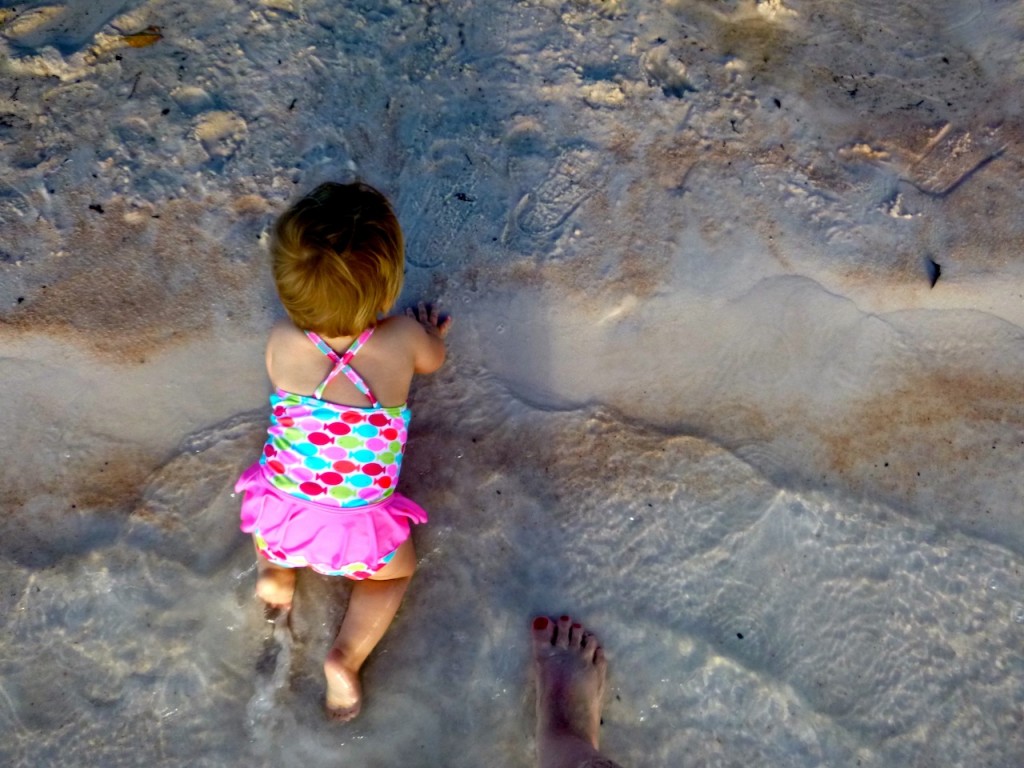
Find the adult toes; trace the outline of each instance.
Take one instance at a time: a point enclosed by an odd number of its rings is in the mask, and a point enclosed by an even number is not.
[[[558,619],[557,633],[555,641],[555,645],[561,648],[567,649],[570,644],[572,621],[568,615],[563,615]]]
[[[533,643],[536,649],[552,646],[555,626],[549,618],[542,616],[534,618],[532,625],[532,637]]]

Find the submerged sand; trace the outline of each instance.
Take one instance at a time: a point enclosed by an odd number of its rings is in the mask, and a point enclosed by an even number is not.
[[[1022,762],[1024,596],[1022,503],[1024,324],[1021,7],[1015,3],[800,2],[775,0],[452,3],[184,0],[0,3],[0,374],[5,385],[0,634],[0,761],[5,765],[531,765],[528,620],[569,610],[599,632],[612,663],[603,743],[623,765],[1019,766]],[[422,564],[397,621],[366,670],[367,702],[359,721],[341,727],[322,718],[320,663],[345,604],[346,586],[311,574],[301,580],[290,633],[267,622],[252,596],[254,568],[230,486],[258,451],[265,414],[264,334],[278,312],[265,263],[266,227],[293,196],[324,179],[364,178],[393,197],[408,240],[405,301],[440,299],[456,319],[445,369],[418,383],[403,490],[431,511],[432,522],[415,533]]]

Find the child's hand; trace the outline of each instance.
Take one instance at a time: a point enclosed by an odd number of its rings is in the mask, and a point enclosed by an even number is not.
[[[427,332],[441,339],[445,338],[452,324],[451,316],[441,318],[437,305],[428,306],[421,300],[415,310],[407,308],[405,314],[420,323]]]

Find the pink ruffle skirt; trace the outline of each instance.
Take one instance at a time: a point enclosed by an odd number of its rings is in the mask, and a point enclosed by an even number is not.
[[[283,565],[307,566],[322,573],[344,574],[365,569],[350,566],[361,565],[370,573],[379,569],[410,534],[410,523],[427,523],[427,511],[397,491],[379,503],[350,508],[340,508],[294,497],[272,485],[264,474],[261,464],[257,461],[244,472],[235,485],[235,491],[245,494],[241,507],[241,531],[257,535],[265,542],[264,554]]]

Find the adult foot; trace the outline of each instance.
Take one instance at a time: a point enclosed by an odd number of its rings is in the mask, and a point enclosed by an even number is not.
[[[256,594],[268,607],[286,610],[290,609],[294,595],[296,582],[296,573],[294,569],[269,566],[260,567],[256,587]]]
[[[596,750],[598,746],[601,711],[607,665],[603,651],[596,637],[579,623],[574,623],[569,616],[562,616],[556,623],[543,616],[534,620],[532,633],[534,658],[537,674],[537,725],[538,749],[543,750],[546,744],[555,741],[561,742],[567,738],[583,740]]]
[[[324,670],[327,687],[325,705],[326,713],[333,719],[344,722],[354,719],[361,711],[362,693],[358,670],[350,669],[344,662],[338,649],[331,649],[324,664]]]

